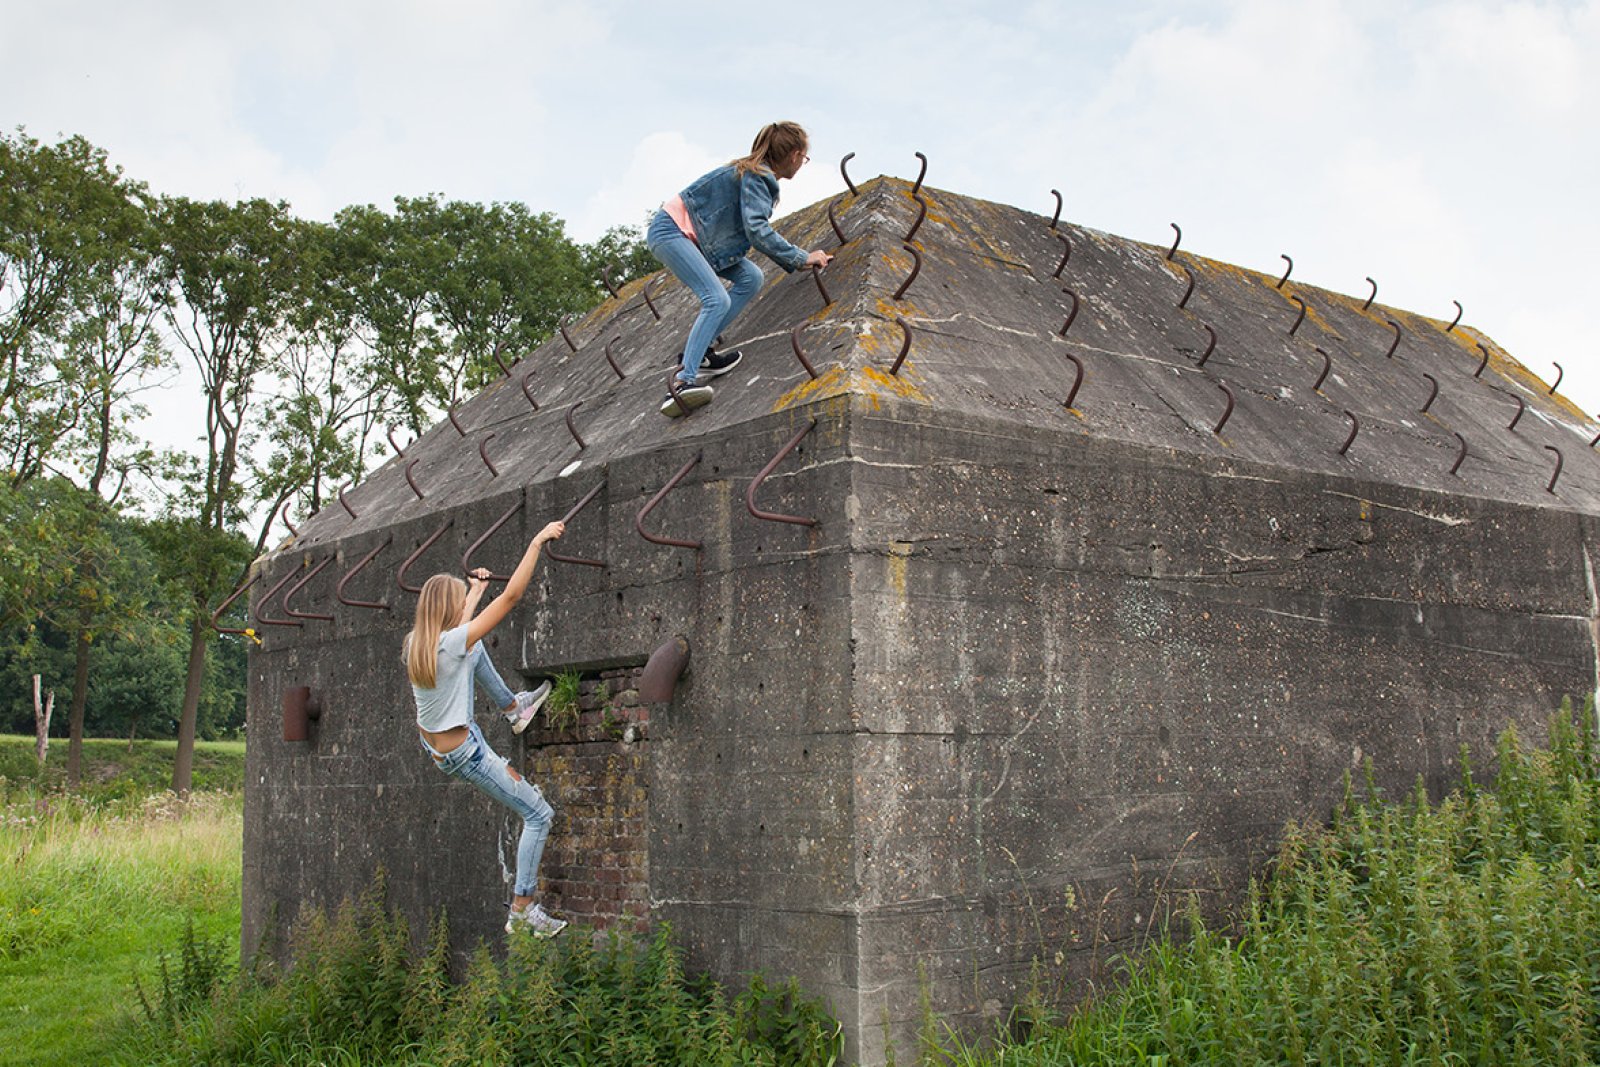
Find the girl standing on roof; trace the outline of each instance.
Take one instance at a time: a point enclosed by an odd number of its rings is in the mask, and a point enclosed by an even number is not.
[[[742,358],[738,349],[717,354],[710,346],[755,295],[763,281],[762,271],[744,254],[754,246],[789,273],[803,266],[826,266],[833,257],[821,250],[805,252],[776,233],[769,221],[779,194],[778,180],[793,178],[808,159],[808,134],[795,122],[780,122],[765,126],[754,139],[750,154],[702,176],[662,206],[648,226],[646,238],[649,249],[702,303],[681,355],[676,397],[669,391],[659,411],[673,418],[710,402],[714,393],[707,380],[730,371]]]
[[[474,613],[487,584],[488,572],[480,569],[471,575],[470,585],[451,574],[435,574],[422,586],[413,628],[405,640],[404,654],[417,708],[417,726],[423,744],[440,770],[471,785],[523,818],[524,824],[518,845],[514,897],[506,925],[508,933],[524,927],[538,937],[554,937],[567,923],[547,914],[533,899],[537,892],[537,869],[554,814],[538,788],[526,780],[489,746],[473,717],[473,684],[475,677],[497,701],[514,732],[521,733],[549,692],[548,681],[535,692],[512,695],[489,661],[483,641],[523,596],[544,543],[562,536],[565,524],[551,521],[535,536],[502,592],[475,618]]]

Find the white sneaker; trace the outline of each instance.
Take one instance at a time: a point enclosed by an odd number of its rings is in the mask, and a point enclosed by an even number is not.
[[[512,711],[502,713],[515,734],[520,734],[528,727],[551,692],[552,686],[550,680],[546,680],[535,690],[515,693],[515,703]]]
[[[508,933],[514,933],[519,927],[527,929],[534,937],[541,939],[553,938],[566,928],[567,922],[550,916],[537,904],[531,904],[519,912],[514,908],[510,910],[505,928]]]

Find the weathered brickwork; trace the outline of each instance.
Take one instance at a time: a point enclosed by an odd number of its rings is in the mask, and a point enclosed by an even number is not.
[[[587,674],[580,685],[575,709],[553,707],[529,734],[523,767],[530,780],[538,783],[557,813],[540,869],[546,906],[570,919],[602,930],[619,922],[642,926],[648,919],[648,742],[649,708],[638,700],[637,667]]]

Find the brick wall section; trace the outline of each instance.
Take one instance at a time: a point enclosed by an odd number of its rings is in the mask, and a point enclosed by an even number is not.
[[[642,666],[588,673],[580,684],[576,725],[558,713],[554,729],[544,714],[528,732],[523,762],[526,775],[541,787],[557,814],[541,865],[544,906],[570,920],[602,929],[619,922],[641,926],[648,920],[648,743],[649,707],[638,700],[637,682]]]

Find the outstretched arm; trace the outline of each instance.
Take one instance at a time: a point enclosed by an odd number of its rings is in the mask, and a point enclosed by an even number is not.
[[[487,586],[491,572],[486,568],[479,568],[468,575],[468,590],[461,613],[455,625],[459,626],[464,625],[470,621],[475,613],[479,602]]]
[[[520,600],[530,580],[543,544],[564,534],[564,524],[558,521],[549,523],[533,538],[505,588],[482,612],[468,622],[466,647],[470,650],[475,643],[483,638],[508,615],[511,610]]]

